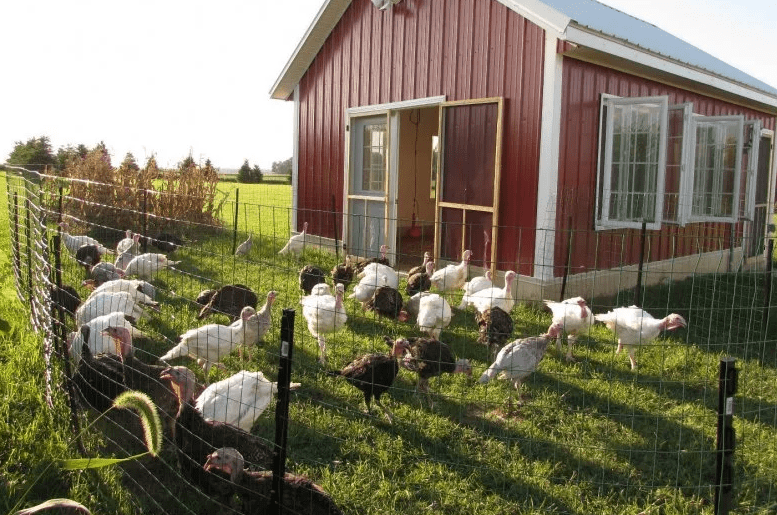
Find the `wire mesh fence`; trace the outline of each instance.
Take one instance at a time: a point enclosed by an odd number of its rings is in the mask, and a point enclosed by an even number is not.
[[[369,290],[362,298],[358,277],[346,285],[341,308],[331,270],[345,262],[341,212],[292,212],[291,187],[284,184],[246,186],[221,183],[196,196],[164,189],[171,177],[157,177],[141,188],[14,171],[6,174],[11,254],[18,296],[29,306],[32,326],[43,335],[49,396],[66,395],[72,408],[74,430],[109,407],[115,394],[128,389],[146,391],[156,403],[165,425],[165,446],[160,458],[136,460],[125,466],[123,487],[133,492],[137,510],[174,513],[261,512],[277,487],[270,472],[280,452],[275,416],[279,362],[293,339],[285,462],[285,513],[452,513],[711,512],[715,484],[718,361],[733,355],[741,369],[734,411],[737,442],[734,470],[735,509],[742,513],[772,513],[777,505],[777,378],[770,258],[744,256],[742,239],[725,239],[715,248],[688,241],[669,243],[675,248],[697,249],[681,258],[654,248],[666,242],[660,234],[602,232],[594,236],[565,230],[533,237],[554,247],[533,256],[554,256],[551,262],[523,262],[520,248],[511,263],[497,263],[492,287],[460,309],[465,291],[435,282],[429,295],[408,295],[409,265],[422,265],[424,251],[433,251],[433,234],[423,230],[392,245],[400,302],[392,295],[386,308]],[[89,451],[126,457],[143,451],[143,434],[136,415],[113,411],[84,439]],[[688,324],[630,341],[623,331],[624,352],[618,352],[618,337],[593,317],[636,303],[658,321],[675,312]],[[547,336],[554,316],[541,300],[582,296],[592,316],[561,348]],[[317,218],[335,224],[335,238],[308,234],[299,253],[278,254],[295,234],[291,222]],[[505,344],[521,338],[540,364],[517,353],[514,367],[491,368]],[[300,270],[307,264],[314,285],[320,273],[330,292],[312,299],[301,287]],[[588,249],[602,249],[603,259],[564,260],[576,238]],[[131,254],[157,254],[147,265],[127,262],[116,271],[117,245]],[[281,309],[297,310],[290,336],[281,334]],[[520,273],[509,295],[502,294],[507,265]],[[113,291],[90,290],[109,277],[122,277]],[[498,380],[498,372],[527,369],[517,382]],[[484,274],[474,258],[466,270],[470,280]],[[521,242],[534,229],[509,228]],[[562,323],[562,334],[573,332],[571,315]],[[216,401],[234,397],[236,409]],[[435,347],[427,332],[446,344]],[[537,280],[543,266],[554,271]],[[241,457],[220,448],[237,448]],[[496,306],[509,315],[500,320]]]

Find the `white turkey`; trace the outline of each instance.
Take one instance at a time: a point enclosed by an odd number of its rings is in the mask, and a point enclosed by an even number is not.
[[[319,360],[322,364],[326,364],[326,344],[325,335],[337,331],[345,326],[347,317],[343,303],[344,288],[342,284],[337,284],[335,289],[336,295],[312,295],[304,297],[300,302],[303,306],[303,315],[306,319],[309,331],[317,340],[319,348]]]
[[[252,233],[250,233],[248,238],[239,245],[236,250],[235,253],[236,256],[244,256],[248,254],[251,250],[253,245]]]
[[[621,319],[628,320],[639,317],[650,318],[654,318],[651,314],[638,307],[635,305],[630,305],[632,306],[615,308],[606,314],[595,315],[594,320],[603,322],[608,329],[615,332],[615,319]],[[623,346],[619,338],[616,354],[621,353]],[[600,321],[599,317],[603,317]]]
[[[95,286],[95,280],[89,279],[82,282],[82,286],[92,290],[91,296],[103,292],[110,292],[125,291],[131,293],[136,292],[140,292],[146,295],[153,301],[156,295],[156,288],[148,282],[141,280],[117,279],[105,282],[98,286]]]
[[[326,283],[322,282],[313,286],[311,289],[310,295],[331,295],[331,287]]]
[[[263,412],[272,400],[273,394],[277,393],[277,383],[267,380],[261,371],[251,372],[243,370],[233,375],[210,385],[197,397],[195,407],[203,416],[206,421],[226,422],[249,433],[254,422]],[[298,389],[301,383],[290,383],[290,389]]]
[[[123,312],[113,312],[94,318],[87,323],[81,325],[78,332],[71,333],[68,338],[68,345],[71,359],[77,364],[81,358],[83,343],[87,344],[93,355],[102,354],[111,354],[120,355],[114,341],[110,336],[103,334],[106,329],[110,327],[123,327],[129,330],[133,337],[139,337],[144,336],[143,333],[132,325]]]
[[[158,304],[148,298],[149,302],[147,303],[136,301],[134,295],[127,292],[119,291],[121,292],[102,292],[90,297],[76,310],[75,319],[78,326],[84,324],[97,317],[118,311],[122,312],[133,320],[137,320],[142,317],[148,317],[142,306],[148,306],[154,309],[158,309]],[[142,292],[138,292],[142,295],[147,298]]]
[[[140,254],[140,234],[133,234],[131,230],[127,230],[124,238],[117,243],[116,250],[117,256],[127,252],[132,255],[136,255]]]
[[[421,296],[419,300],[419,308],[417,318],[417,324],[421,331],[425,332],[432,338],[439,339],[442,329],[446,328],[450,323],[452,315],[452,311],[450,306],[446,300],[440,295],[431,293],[427,295]]]
[[[464,294],[458,309],[461,310],[465,310],[469,302],[469,296],[476,292],[484,289],[493,287],[493,280],[492,273],[488,264],[489,260],[488,251],[488,246],[490,242],[490,237],[488,231],[484,230],[483,268],[484,270],[484,275],[476,277],[465,283],[462,287]]]
[[[398,273],[389,265],[383,263],[373,262],[363,267],[362,270],[357,273],[357,278],[360,279],[368,275],[380,274],[387,275],[392,282],[394,277],[396,277],[398,283]]]
[[[249,350],[249,361],[251,358],[250,353],[251,345],[258,344],[258,343],[270,329],[272,324],[271,313],[272,304],[275,300],[277,295],[277,291],[268,291],[265,303],[256,314],[256,334],[254,337],[254,341],[247,341],[245,342]],[[242,345],[239,349],[241,360],[242,358]]]
[[[549,341],[558,337],[562,329],[562,324],[556,323],[550,326],[546,334],[534,337],[530,337],[516,340],[508,344],[501,349],[492,365],[481,375],[479,382],[483,385],[501,374],[512,383],[515,390],[519,389],[524,379],[534,372],[545,354]],[[512,391],[509,398],[510,411],[512,411]]]
[[[567,333],[568,339],[568,348],[565,360],[570,362],[575,361],[572,352],[572,348],[577,339],[578,334],[588,331],[593,323],[593,317],[590,309],[583,298],[578,296],[559,302],[544,300],[545,305],[550,309],[553,315],[552,319],[552,323],[561,323],[563,328],[562,333]],[[559,334],[557,341],[557,349],[561,353],[562,339],[562,334]]]
[[[458,307],[459,310],[464,310],[470,302],[470,297],[474,294],[482,290],[493,287],[493,278],[491,270],[487,269],[484,275],[475,277],[463,285],[464,294],[460,304]]]
[[[286,245],[277,253],[282,254],[286,254],[291,253],[298,256],[305,249],[306,242],[308,222],[306,221],[303,225],[303,230],[299,233],[290,237]]]
[[[466,281],[468,270],[468,266],[472,253],[470,250],[465,250],[462,256],[462,260],[458,265],[450,264],[441,269],[436,270],[431,276],[430,279],[433,287],[440,291],[451,291],[461,288]]]
[[[69,227],[68,222],[62,222],[58,225],[63,229],[64,243],[68,251],[73,255],[75,255],[79,248],[85,245],[96,245],[101,255],[108,254],[112,254],[112,251],[111,251],[102,245],[95,239],[85,235],[72,235],[66,232]]]
[[[513,282],[517,276],[514,271],[508,271],[505,275],[505,284],[503,288],[491,287],[476,292],[468,297],[468,302],[476,308],[481,314],[487,309],[498,307],[509,314],[514,306],[514,299],[512,291],[512,286]]]
[[[130,276],[134,275],[145,280],[151,280],[160,271],[168,267],[174,266],[180,262],[168,260],[167,256],[163,254],[149,253],[136,256],[132,259],[124,270],[125,276]]]
[[[632,370],[637,368],[635,353],[637,346],[649,344],[664,330],[672,330],[682,327],[687,327],[687,323],[681,315],[673,313],[661,319],[656,319],[642,309],[635,306],[625,308],[619,308],[604,314],[595,314],[595,320],[602,322],[614,333],[618,340],[618,347],[627,346]]]
[[[384,275],[377,276],[373,274],[363,277],[355,287],[349,297],[359,301],[364,305],[368,301],[372,298],[375,292],[379,287],[386,286],[390,286],[388,278]]]
[[[219,367],[221,358],[231,353],[234,349],[247,343],[257,341],[258,328],[259,324],[255,308],[247,306],[242,309],[240,318],[236,322],[229,326],[217,324],[210,324],[185,332],[180,338],[180,343],[173,348],[160,358],[161,361],[166,361],[182,356],[188,356],[197,360],[198,364],[203,367],[207,379],[211,367],[215,364]]]

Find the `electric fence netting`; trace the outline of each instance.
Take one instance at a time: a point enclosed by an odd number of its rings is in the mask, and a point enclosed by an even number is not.
[[[772,292],[771,242],[732,224],[701,224],[698,231],[629,229],[590,231],[573,226],[575,194],[565,193],[548,208],[548,221],[562,210],[565,218],[548,229],[489,226],[487,220],[447,221],[437,236],[463,235],[435,250],[434,221],[395,220],[400,236],[389,243],[376,216],[330,211],[293,211],[289,184],[233,185],[213,177],[153,176],[128,179],[67,178],[12,169],[5,174],[12,265],[18,295],[29,308],[31,324],[42,340],[48,396],[69,402],[74,435],[111,406],[121,391],[142,390],[153,400],[162,419],[164,442],[159,457],[146,456],[122,465],[122,487],[132,493],[135,512],[204,513],[316,513],[710,513],[723,479],[717,469],[718,375],[721,358],[734,357],[739,374],[731,411],[737,443],[731,470],[732,507],[739,513],[774,513],[777,508],[777,357]],[[73,449],[74,455],[128,457],[145,451],[144,431],[133,411],[112,410],[85,433]],[[518,242],[513,257],[490,260],[490,234]],[[388,266],[378,264],[380,243],[388,245]],[[326,229],[326,238],[302,229],[305,223]],[[440,262],[424,268],[425,251]]]

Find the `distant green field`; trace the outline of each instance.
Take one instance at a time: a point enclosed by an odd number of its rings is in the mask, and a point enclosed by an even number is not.
[[[221,214],[221,218],[227,228],[232,228],[235,220],[235,202],[237,202],[237,226],[241,240],[246,238],[249,231],[255,231],[255,237],[259,234],[276,239],[288,238],[290,229],[292,197],[291,186],[285,183],[277,182],[265,182],[258,184],[244,184],[229,180],[221,180],[217,190],[228,197]]]

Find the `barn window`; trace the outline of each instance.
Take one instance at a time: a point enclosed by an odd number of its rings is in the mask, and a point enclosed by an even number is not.
[[[666,150],[668,96],[654,97],[619,98],[603,95],[601,104],[600,157],[600,169],[597,193],[597,212],[596,223],[597,229],[632,227],[637,229],[645,221],[650,229],[660,229],[663,210]]]
[[[693,120],[695,141],[693,147],[694,153],[691,185],[691,209],[689,221],[735,221],[740,213],[740,188],[742,184],[742,149],[743,119],[742,115],[708,117],[695,115]]]

